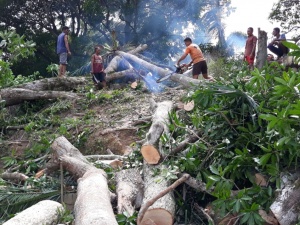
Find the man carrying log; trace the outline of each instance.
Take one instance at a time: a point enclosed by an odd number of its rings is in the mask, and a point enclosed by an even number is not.
[[[192,42],[191,38],[188,37],[184,39],[184,42],[186,46],[186,48],[185,52],[177,62],[178,67],[179,66],[181,61],[185,59],[189,54],[192,60],[188,65],[185,66],[191,66],[193,63],[193,68],[192,72],[193,76],[194,79],[198,79],[199,74],[202,73],[203,77],[206,79],[210,80],[214,80],[213,77],[207,75],[207,64],[202,52],[198,45],[192,43]]]
[[[248,65],[249,65],[249,69],[252,70],[254,69],[254,63],[257,40],[257,37],[253,35],[253,28],[251,27],[249,27],[247,31],[248,39],[247,37],[245,48],[244,56],[244,60],[247,61]]]
[[[272,33],[275,38],[272,42],[268,44],[268,49],[273,53],[277,55],[277,60],[284,55],[286,55],[289,51],[290,50],[281,43],[284,41],[286,41],[286,37],[285,34],[280,34],[280,29],[276,27],[277,28],[274,28]]]

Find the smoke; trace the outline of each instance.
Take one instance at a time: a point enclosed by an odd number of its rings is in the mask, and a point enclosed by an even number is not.
[[[245,33],[239,32],[232,32],[228,37],[226,41],[229,47],[232,48],[235,54],[238,54],[244,51],[245,46],[246,42],[247,36]]]

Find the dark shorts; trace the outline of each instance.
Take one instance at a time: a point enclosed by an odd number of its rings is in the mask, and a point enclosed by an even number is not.
[[[207,74],[207,65],[206,61],[201,61],[193,65],[193,67],[192,74],[194,75],[198,75],[202,73],[203,74]]]
[[[101,73],[94,73],[93,76],[93,80],[96,84],[97,83],[105,81],[105,78],[106,74],[103,72],[99,72]]]
[[[68,54],[66,53],[60,53],[59,56],[59,63],[63,65],[67,65],[68,63],[67,62],[67,58]]]

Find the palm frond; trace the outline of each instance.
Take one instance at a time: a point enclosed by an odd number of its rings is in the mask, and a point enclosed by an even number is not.
[[[60,193],[59,191],[55,190],[49,190],[38,192],[32,192],[21,190],[24,192],[19,192],[15,189],[11,191],[5,190],[0,190],[0,218],[4,218],[21,211],[33,205],[42,200],[49,199],[54,199],[59,197]]]

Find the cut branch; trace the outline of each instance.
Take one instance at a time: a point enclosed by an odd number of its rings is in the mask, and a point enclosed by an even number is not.
[[[145,141],[141,149],[141,152],[146,162],[150,164],[157,164],[160,160],[163,154],[162,153],[159,148],[159,141],[161,136],[164,132],[168,134],[169,128],[168,130],[169,118],[169,113],[171,112],[173,105],[171,101],[166,101],[156,104],[157,106],[155,111],[152,117],[152,124],[147,134],[146,135]]]
[[[3,173],[2,173],[0,177],[5,180],[8,180],[16,182],[22,182],[26,181],[29,177],[24,174],[16,172],[11,173],[9,172],[5,172]]]

